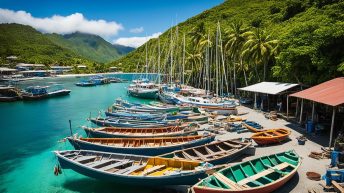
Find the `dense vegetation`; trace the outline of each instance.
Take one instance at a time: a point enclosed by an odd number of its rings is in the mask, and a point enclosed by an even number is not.
[[[17,62],[36,63],[51,65],[51,64],[70,65],[76,66],[78,64],[85,64],[90,68],[85,72],[105,71],[107,66],[99,63],[104,63],[112,61],[133,50],[133,48],[117,45],[113,45],[98,36],[89,34],[75,33],[62,36],[57,34],[42,34],[31,27],[18,24],[0,24],[0,63],[8,63],[5,57],[13,55],[18,56]]]
[[[162,34],[159,39],[161,50],[160,67],[165,73],[171,62],[173,67],[172,71],[177,72],[183,62],[183,51],[182,47],[183,33],[186,37],[185,74],[193,79],[201,79],[203,67],[207,59],[206,49],[210,44],[210,62],[215,63],[214,54],[219,49],[224,56],[222,60],[225,64],[225,71],[230,82],[244,85],[264,80],[294,82],[309,84],[315,84],[344,74],[344,2],[340,0],[288,0],[284,1],[274,0],[228,0],[222,4],[193,17]],[[152,39],[147,44],[140,47],[126,56],[110,64],[119,67],[126,71],[134,71],[138,69],[142,71],[145,64],[145,47],[148,46],[148,60],[151,71],[156,70],[158,62],[158,39]],[[215,38],[218,21],[221,27],[222,40],[217,47]],[[174,59],[171,61],[171,51]],[[210,37],[208,42],[208,33]]]
[[[82,56],[93,61],[103,63],[113,61],[133,50],[133,48],[119,45],[113,45],[100,37],[96,35],[87,34],[81,33],[74,33],[61,36],[63,35],[55,34],[47,34],[47,37],[53,42],[61,47],[69,49]]]
[[[18,62],[36,63],[47,64],[53,64],[57,63],[62,64],[69,64],[89,62],[89,61],[73,52],[67,49],[61,47],[57,45],[52,42],[44,35],[31,27],[17,24],[0,24],[0,51],[1,63],[6,63],[5,57],[13,55],[18,56]]]

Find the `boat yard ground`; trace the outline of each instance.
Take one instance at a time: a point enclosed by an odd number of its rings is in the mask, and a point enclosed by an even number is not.
[[[318,193],[324,192],[322,186],[318,183],[323,183],[323,181],[313,181],[307,178],[306,173],[310,171],[318,173],[322,175],[326,172],[326,169],[330,163],[330,159],[322,159],[318,160],[308,157],[311,151],[321,152],[322,144],[327,144],[328,137],[322,136],[317,136],[317,143],[310,140],[306,141],[305,145],[299,145],[295,137],[302,135],[302,128],[300,128],[296,125],[283,119],[278,119],[277,121],[273,121],[265,118],[264,114],[260,112],[243,106],[239,106],[238,109],[239,114],[243,114],[242,117],[246,118],[250,121],[254,121],[260,124],[265,128],[286,128],[291,129],[292,132],[290,136],[290,140],[281,144],[270,146],[264,146],[256,147],[255,155],[246,157],[242,159],[237,160],[237,162],[245,161],[262,156],[271,154],[278,153],[289,150],[295,150],[297,154],[302,157],[302,163],[296,175],[289,181],[283,186],[273,193],[305,193],[313,190]],[[239,134],[235,132],[226,132],[225,134],[219,135],[215,138],[224,140],[229,139],[244,137],[249,137],[253,134],[250,132],[241,133]]]

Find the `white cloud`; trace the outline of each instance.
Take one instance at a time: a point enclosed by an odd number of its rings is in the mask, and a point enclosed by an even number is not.
[[[144,29],[143,27],[137,27],[139,28],[135,28],[128,30],[132,33],[141,33],[145,30]]]
[[[108,37],[116,35],[119,31],[123,29],[122,25],[118,23],[113,21],[97,20],[89,20],[80,13],[75,13],[68,16],[53,15],[52,17],[41,18],[33,17],[31,14],[24,11],[14,11],[0,8],[0,23],[16,23],[25,25],[29,25],[33,27],[42,32],[49,33],[53,33],[66,34],[76,32],[76,31],[98,35],[104,37]]]
[[[139,37],[125,37],[119,38],[113,41],[113,43],[123,45],[137,48],[138,47],[142,45],[149,40],[153,38],[156,38],[162,34],[161,32],[157,32],[159,33],[155,33],[149,36]]]

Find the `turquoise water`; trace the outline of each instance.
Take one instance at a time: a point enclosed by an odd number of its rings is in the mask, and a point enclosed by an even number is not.
[[[80,126],[90,124],[86,119],[91,115],[96,117],[100,110],[104,110],[113,103],[116,98],[121,97],[133,102],[138,102],[147,103],[150,101],[131,98],[126,95],[126,88],[129,83],[118,83],[93,87],[77,87],[73,84],[81,79],[75,78],[50,78],[52,79],[41,80],[33,82],[21,83],[22,87],[34,84],[42,85],[48,82],[54,82],[61,83],[67,88],[72,90],[71,95],[67,96],[38,101],[28,102],[0,103],[0,192],[67,192],[81,192],[85,193],[90,192],[151,192],[153,191],[137,187],[130,187],[113,184],[114,183],[103,182],[79,175],[71,170],[63,170],[63,174],[56,177],[53,173],[53,168],[56,163],[56,159],[52,151],[66,149],[72,149],[68,142],[62,143],[57,142],[70,134],[68,120],[72,120],[73,133],[84,134]],[[122,75],[126,78],[130,79],[131,75]]]

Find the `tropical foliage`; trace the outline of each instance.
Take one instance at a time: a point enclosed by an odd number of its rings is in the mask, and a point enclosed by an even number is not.
[[[204,64],[210,60],[212,73],[216,73],[213,63],[220,59],[219,63],[224,62],[225,67],[220,69],[220,73],[226,73],[228,80],[233,88],[260,81],[280,81],[315,84],[344,74],[344,2],[340,0],[288,0],[284,1],[272,0],[231,0],[204,12],[168,30],[160,36],[159,41],[162,46],[166,48],[161,50],[161,69],[167,69],[171,66],[177,70],[182,63],[182,35],[186,35],[186,55],[185,66],[183,74],[189,75],[193,84],[200,84],[196,82],[204,76]],[[126,71],[134,71],[141,68],[147,63],[145,59],[145,44],[131,53],[109,65],[120,66]],[[157,39],[152,39],[147,44],[150,70],[157,64],[158,53],[155,49],[158,43]],[[222,35],[221,42],[216,42],[218,23],[220,24]],[[223,58],[217,58],[216,53],[224,54]],[[170,42],[173,42],[173,52],[171,52]],[[215,81],[214,76],[211,81]]]

